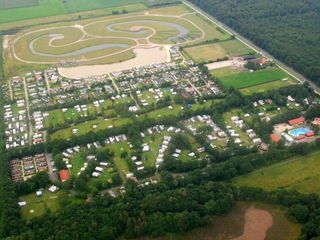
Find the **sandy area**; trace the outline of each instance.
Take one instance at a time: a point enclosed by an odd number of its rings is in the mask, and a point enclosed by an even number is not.
[[[3,49],[5,49],[9,47],[9,45],[10,35],[4,35],[3,38]]]
[[[170,55],[169,50],[171,46],[167,45],[165,46],[150,46],[140,47],[133,50],[136,56],[135,58],[122,62],[110,64],[96,65],[81,66],[68,68],[59,67],[58,70],[61,75],[68,78],[74,78],[76,79],[88,77],[96,75],[107,74],[112,72],[116,72],[146,65],[161,63],[166,62],[170,62]]]
[[[280,123],[282,124],[278,124],[274,125],[274,130],[277,134],[282,135],[280,134],[286,130],[294,129],[293,128],[293,127],[286,123]]]
[[[223,61],[217,62],[206,64],[206,65],[208,68],[208,70],[212,70],[221,68],[226,67],[233,67],[242,68],[244,65],[246,63],[239,58],[232,58],[234,59]]]
[[[273,219],[271,214],[267,211],[251,207],[246,211],[245,218],[245,223],[244,230],[243,234],[239,237],[231,239],[232,240],[264,240],[266,236],[266,234],[268,230],[273,224]]]

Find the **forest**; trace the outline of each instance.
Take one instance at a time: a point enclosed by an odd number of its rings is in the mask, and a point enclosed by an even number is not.
[[[320,2],[317,0],[306,0],[302,1],[296,0],[287,1],[277,0],[262,0],[258,1],[252,0],[189,0],[191,2],[207,12],[252,41],[259,46],[269,52],[275,57],[282,61],[307,77],[320,86],[320,67],[319,63],[320,59]]]

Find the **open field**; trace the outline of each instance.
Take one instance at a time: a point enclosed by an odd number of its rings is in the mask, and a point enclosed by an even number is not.
[[[2,23],[20,20],[27,19],[56,15],[68,13],[68,12],[64,5],[61,1],[57,0],[39,0],[39,4],[34,6],[24,7],[5,9],[0,9],[0,23]]]
[[[213,61],[219,59],[223,58],[227,56],[227,52],[220,46],[219,45],[214,43],[215,44],[208,44],[186,48],[183,50],[196,62],[207,62],[211,60]]]
[[[69,0],[67,1],[66,1],[65,5],[69,12],[76,12],[94,9],[105,8],[113,7],[122,5],[126,5],[134,3],[141,2],[143,3],[147,1],[143,0],[121,0],[113,1],[93,0],[89,0],[91,1],[83,0]]]
[[[251,73],[245,72],[237,74],[229,75],[230,76],[221,77],[220,80],[222,84],[228,87],[233,87],[239,89],[256,85],[283,79],[284,78],[288,77],[288,76],[285,72],[280,69],[265,69],[267,70],[262,70]]]
[[[123,10],[127,11],[126,6],[133,4],[143,4],[149,2],[146,0],[123,0],[113,1],[93,0],[89,2],[84,0],[69,0],[67,1],[53,0],[2,0],[0,2],[0,23],[5,23],[27,19],[31,19],[51,16],[64,14],[69,13],[73,13],[97,9],[110,8],[118,7],[120,9],[114,9],[113,11],[123,12]]]
[[[226,50],[227,54],[231,56],[240,56],[255,52],[237,39],[232,39],[234,40],[230,40],[217,43],[219,45]]]
[[[231,75],[238,74],[242,72],[248,72],[248,70],[246,69],[235,69],[228,67],[224,67],[222,68],[217,69],[213,70],[210,70],[210,73],[215,77],[219,78]]]
[[[249,240],[253,239],[256,240],[290,240],[298,238],[300,231],[300,226],[289,221],[284,214],[284,209],[276,206],[258,203],[254,203],[238,202],[231,212],[223,216],[211,218],[212,222],[208,226],[180,235],[172,235],[153,239],[158,240],[197,240],[201,239],[212,240]],[[135,240],[150,240],[151,238],[144,237]],[[270,217],[273,225],[269,227],[270,222],[265,221],[270,221]]]
[[[78,124],[76,126],[64,129],[59,130],[52,134],[51,137],[53,139],[57,139],[61,138],[66,139],[71,137],[72,135],[72,129],[78,129],[78,132],[74,135],[82,135],[87,133],[91,131],[97,131],[108,128],[108,127],[113,126],[119,126],[129,122],[130,120],[129,118],[125,118],[117,119],[118,118],[108,119],[98,118],[98,119]],[[95,129],[94,130],[93,125],[97,125]]]
[[[229,40],[216,43],[205,44],[203,45],[186,48],[184,50],[187,54],[189,56],[194,60],[197,62],[204,62],[213,61],[229,56],[227,57],[232,57],[244,55],[253,52],[253,50],[249,48],[238,40],[234,39],[235,40]]]
[[[277,81],[276,81],[260,84],[253,86],[245,88],[242,88],[240,91],[244,94],[249,95],[255,93],[260,92],[277,89],[283,87],[290,85],[291,83],[287,81],[283,81],[279,80]]]
[[[318,151],[314,153],[304,157],[297,157],[290,159],[286,162],[274,165],[250,174],[234,179],[233,181],[236,185],[247,186],[261,187],[267,190],[274,190],[278,188],[282,188],[293,189],[300,191],[304,193],[319,193],[320,189],[319,181],[320,179],[320,163],[320,156]]]
[[[44,17],[19,20],[12,22],[0,23],[0,30],[6,30],[19,27],[30,26],[41,24],[46,24],[67,21],[75,21],[79,20],[79,15],[83,19],[87,19],[104,16],[113,15],[112,12],[116,11],[120,12],[124,10],[128,12],[128,13],[133,12],[140,11],[148,9],[144,4],[140,3],[133,4],[117,7],[99,9],[80,12],[74,13],[67,13],[60,15],[48,16]]]

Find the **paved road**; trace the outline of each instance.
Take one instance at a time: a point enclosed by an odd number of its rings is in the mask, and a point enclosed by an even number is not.
[[[319,94],[320,92],[320,87],[315,84],[309,79],[305,77],[301,74],[295,71],[295,70],[288,66],[278,59],[277,59],[267,52],[256,45],[248,39],[242,36],[238,33],[210,15],[206,13],[196,6],[189,2],[185,0],[182,0],[185,4],[194,10],[200,13],[208,19],[223,29],[230,34],[233,35],[242,42],[246,45],[253,49],[265,57],[269,59],[273,59],[274,62],[283,70],[296,79],[301,82],[309,82],[310,86],[312,86]]]
[[[58,180],[57,174],[53,172],[53,171],[52,167],[51,162],[53,159],[53,155],[51,154],[46,154],[46,160],[48,165],[48,169],[49,177],[52,183],[53,182]]]

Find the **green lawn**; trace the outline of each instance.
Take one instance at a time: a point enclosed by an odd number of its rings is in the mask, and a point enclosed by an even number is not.
[[[125,159],[120,157],[121,153],[125,151],[126,151],[129,153],[130,153],[130,149],[127,143],[127,141],[123,142],[121,142],[109,145],[106,147],[109,149],[113,152],[114,152],[114,162],[122,178],[124,179],[126,174],[130,172],[129,169],[129,168]]]
[[[297,157],[287,160],[294,160],[294,161],[286,163],[280,165],[276,165],[262,169],[257,172],[236,178],[232,181],[237,185],[244,186],[260,187],[268,190],[274,190],[278,188],[294,189],[300,191],[304,193],[320,193],[320,186],[319,182],[320,178],[320,152],[318,151],[308,156],[302,157]]]
[[[287,74],[280,69],[265,69],[267,70],[262,70],[250,73],[251,72],[244,72],[223,77],[219,78],[222,83],[222,84],[228,87],[233,87],[239,89],[264,83],[280,80],[287,77]]]
[[[53,110],[49,112],[49,115],[46,119],[45,117],[44,123],[45,127],[53,126],[54,127],[65,122],[65,117],[61,109],[57,109],[59,110]]]
[[[75,176],[78,176],[78,173],[82,167],[83,167],[85,162],[87,162],[86,157],[88,155],[86,151],[81,151],[81,152],[75,155],[71,160],[71,162],[73,166],[71,170],[71,174]]]
[[[100,130],[105,129],[111,126],[119,126],[129,122],[131,120],[128,118],[120,118],[122,119],[114,118],[108,119],[98,118],[98,119],[81,123],[71,127],[59,130],[50,135],[52,140],[53,139],[57,139],[61,138],[65,139],[69,138],[73,135],[72,133],[72,129],[78,129],[78,131],[75,135],[82,135],[87,133],[91,131],[95,131],[95,132]],[[97,126],[94,130],[93,125]]]

